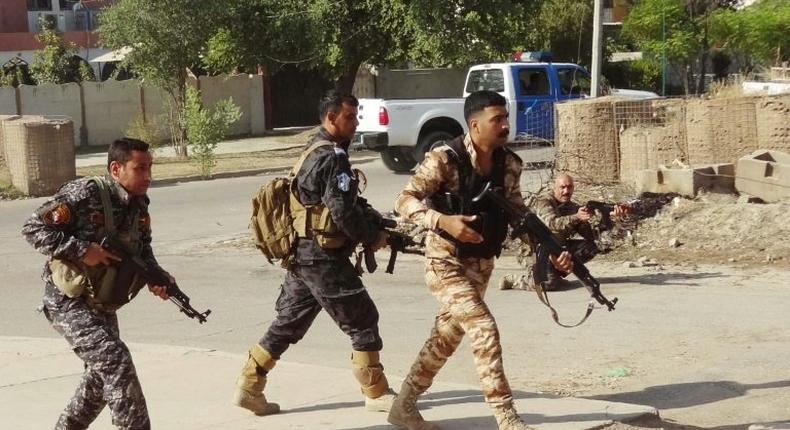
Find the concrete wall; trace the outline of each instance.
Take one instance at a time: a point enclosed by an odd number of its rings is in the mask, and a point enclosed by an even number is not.
[[[16,100],[16,93],[15,88],[8,86],[0,86],[0,115],[17,115]]]
[[[144,104],[145,120],[148,127],[155,131],[156,135],[163,140],[169,139],[171,135],[168,123],[168,94],[164,91],[158,88],[144,85],[142,88]]]
[[[85,108],[85,122],[88,128],[87,139],[88,145],[109,145],[113,140],[123,136],[134,118],[138,115],[140,104],[140,90],[139,83],[135,80],[119,81],[110,80],[103,82],[83,82],[83,93]]]
[[[377,76],[372,71],[370,67],[364,65],[358,70],[352,92],[353,95],[358,98],[376,98],[376,82]]]
[[[80,103],[80,87],[77,83],[59,84],[45,84],[34,86],[23,85],[19,86],[21,109],[22,115],[65,116],[72,120],[74,133],[74,142],[78,145],[83,141],[80,134],[83,124]]]
[[[466,75],[466,69],[425,69],[391,70],[381,69],[376,80],[376,98],[411,98],[444,97],[456,98],[461,97]]]
[[[232,125],[230,135],[258,134],[264,131],[265,120],[263,106],[263,81],[262,76],[254,75],[238,75],[229,77],[223,76],[212,77],[204,76],[199,77],[199,88],[201,92],[201,97],[205,107],[213,109],[218,101],[232,97],[233,103],[241,109],[242,115],[239,121]]]

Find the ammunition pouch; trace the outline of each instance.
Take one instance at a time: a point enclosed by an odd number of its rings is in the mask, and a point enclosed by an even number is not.
[[[291,192],[291,204],[294,227],[298,237],[313,239],[321,248],[328,249],[336,249],[341,248],[347,245],[349,240],[340,230],[332,219],[330,211],[325,205],[321,204],[306,206],[301,203],[296,196],[296,189]]]
[[[89,282],[85,273],[78,265],[63,259],[51,259],[48,264],[51,274],[53,284],[66,296],[72,298],[80,297],[89,286]]]

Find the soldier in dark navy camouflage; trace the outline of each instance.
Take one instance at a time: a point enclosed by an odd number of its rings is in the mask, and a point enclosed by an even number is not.
[[[250,349],[249,357],[237,382],[234,403],[261,416],[279,412],[278,404],[267,402],[263,392],[267,374],[290,345],[295,344],[302,339],[321,310],[325,310],[343,332],[350,337],[352,345],[352,368],[365,396],[367,411],[388,411],[395,394],[390,388],[379,360],[379,351],[383,348],[378,328],[379,313],[349,258],[359,242],[378,250],[385,245],[387,236],[382,230],[380,214],[358,195],[358,179],[351,167],[347,150],[357,126],[357,99],[349,95],[332,94],[322,100],[319,108],[322,124],[320,131],[307,143],[309,152],[295,178],[299,201],[309,209],[294,223],[299,235],[295,248],[295,258],[286,275],[276,306],[276,317],[261,340]]]
[[[110,272],[109,267],[120,258],[103,249],[99,244],[102,237],[114,229],[104,224],[112,218],[115,232],[137,243],[138,255],[150,265],[159,268],[151,248],[151,232],[146,193],[151,181],[151,155],[145,142],[127,138],[113,142],[108,153],[108,175],[104,178],[82,178],[64,184],[54,196],[40,207],[24,225],[22,232],[28,242],[49,258],[42,275],[45,285],[42,310],[53,327],[65,338],[74,352],[84,363],[84,372],[79,386],[55,425],[56,430],[87,429],[106,405],[110,408],[113,424],[121,429],[137,430],[150,429],[147,407],[129,350],[120,337],[115,309],[120,306],[101,302],[94,295],[99,280]],[[102,180],[109,195],[112,217],[106,217],[100,184],[96,180]],[[167,297],[164,286],[148,286],[153,293],[163,298]],[[75,270],[65,278],[60,271],[65,268]]]

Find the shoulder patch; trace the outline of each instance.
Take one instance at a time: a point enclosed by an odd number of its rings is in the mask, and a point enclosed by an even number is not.
[[[337,181],[338,189],[344,192],[348,192],[351,188],[352,177],[345,172],[341,172],[337,177]]]
[[[44,208],[40,216],[42,220],[46,225],[57,226],[65,226],[70,224],[72,220],[72,212],[70,207],[67,203],[61,202],[53,202],[52,204]]]

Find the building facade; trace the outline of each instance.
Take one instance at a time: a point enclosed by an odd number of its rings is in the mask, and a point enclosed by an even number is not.
[[[40,30],[40,20],[46,20],[56,27],[62,33],[65,40],[76,44],[79,48],[78,56],[88,62],[109,51],[98,47],[98,35],[95,31],[101,10],[115,0],[1,0],[0,5],[0,66],[21,62],[28,64],[33,61],[33,52],[43,46],[35,37]],[[99,64],[91,64],[96,74],[100,75]]]

